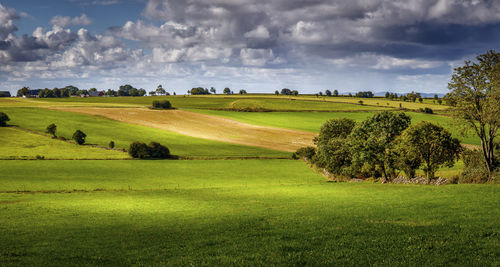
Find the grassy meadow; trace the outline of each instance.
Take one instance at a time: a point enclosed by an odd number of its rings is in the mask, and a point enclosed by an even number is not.
[[[396,110],[400,102],[381,99],[366,100],[367,105],[357,105],[357,98],[317,98],[313,96],[288,97],[267,95],[217,96],[108,97],[48,99],[0,99],[0,111],[9,115],[11,127],[0,127],[0,266],[67,266],[168,265],[172,266],[203,265],[217,266],[238,265],[253,266],[257,265],[438,266],[500,266],[500,184],[473,185],[465,184],[437,186],[421,185],[382,184],[370,181],[333,183],[302,160],[291,160],[289,152],[209,140],[92,115],[49,109],[60,107],[80,107],[135,108],[149,106],[153,100],[168,99],[177,108],[249,124],[253,127],[273,127],[317,133],[325,120],[345,117],[360,121],[383,109]],[[173,154],[185,157],[179,160],[131,160],[126,152],[104,149],[113,140],[118,149],[127,149],[131,141],[158,142],[167,146]],[[69,138],[77,128],[88,135],[85,146],[50,138],[44,131],[51,122],[57,124],[57,135]],[[450,117],[409,112],[414,123],[425,120],[441,124],[458,137]],[[448,177],[459,174],[464,163],[458,162],[454,167],[441,169],[437,175]],[[241,112],[218,110],[232,108],[274,109],[282,112]],[[429,99],[422,104],[405,102],[416,108],[428,106],[437,110],[445,109],[445,105],[435,108]],[[478,144],[478,139],[462,138],[465,144]],[[43,155],[47,160],[35,160],[37,155]]]
[[[149,106],[153,100],[169,100],[174,107],[180,108],[203,109],[243,109],[248,108],[289,111],[298,111],[302,110],[319,111],[367,111],[393,109],[399,108],[400,103],[403,108],[414,109],[429,107],[435,110],[444,110],[448,106],[435,104],[428,100],[423,103],[413,102],[405,102],[376,97],[372,99],[367,98],[345,97],[318,97],[305,95],[303,96],[291,96],[259,95],[251,94],[249,95],[213,95],[205,96],[201,95],[193,96],[164,96],[142,97],[98,97],[80,98],[76,97],[68,98],[50,98],[40,99],[40,102],[52,103],[57,102],[66,105],[84,105],[89,104],[104,105],[108,104],[119,105],[140,105]],[[363,105],[359,105],[359,101],[363,101]]]
[[[33,167],[39,170],[26,173],[32,181],[22,181],[31,193],[0,193],[0,246],[2,250],[0,261],[6,265],[275,265],[498,265],[500,257],[499,224],[495,219],[500,215],[498,194],[500,187],[489,185],[419,186],[411,185],[387,185],[364,183],[326,183],[321,176],[311,172],[303,162],[286,160],[234,160],[228,161],[110,161],[48,161]],[[10,187],[9,183],[16,184],[26,166],[22,163],[8,167],[1,177],[3,187]],[[37,191],[52,186],[54,190],[77,190],[65,192]],[[98,168],[100,176],[93,177]],[[71,179],[63,172],[71,172]],[[279,172],[269,171],[278,168]]]
[[[47,136],[37,134],[11,127],[0,127],[0,142],[2,145],[0,152],[0,159],[36,159],[37,156],[47,159],[124,159],[129,158],[128,154],[122,151],[110,150],[88,146],[77,146],[72,143],[51,138]]]
[[[137,141],[148,142],[155,141],[167,145],[172,154],[181,156],[198,157],[285,157],[290,156],[290,153],[255,147],[231,144],[192,137],[147,127],[125,123],[94,116],[62,111],[37,108],[0,108],[0,111],[8,114],[11,119],[10,124],[39,132],[44,132],[47,126],[52,123],[56,123],[58,135],[65,137],[70,139],[73,133],[77,128],[87,134],[87,143],[103,146],[107,146],[110,141],[114,141],[117,148],[127,149],[130,143]]]

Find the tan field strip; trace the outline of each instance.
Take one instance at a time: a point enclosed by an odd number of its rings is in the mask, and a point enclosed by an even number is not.
[[[66,107],[58,107],[53,109],[95,115],[123,122],[146,126],[165,130],[185,135],[201,138],[231,143],[260,147],[292,152],[301,147],[313,145],[313,138],[317,135],[309,132],[253,125],[221,117],[196,113],[182,110],[153,110],[145,108],[98,108]]]

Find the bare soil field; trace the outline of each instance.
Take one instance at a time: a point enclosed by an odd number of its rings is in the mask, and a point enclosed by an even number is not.
[[[253,125],[226,118],[180,110],[153,110],[145,108],[98,108],[66,107],[59,107],[54,109],[100,116],[110,119],[140,125],[161,129],[186,135],[201,138],[231,143],[260,147],[284,151],[294,151],[300,147],[313,145],[313,139],[317,134],[304,131],[293,130],[262,126]]]

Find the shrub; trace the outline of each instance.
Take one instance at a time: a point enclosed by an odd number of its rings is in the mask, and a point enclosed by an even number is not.
[[[87,135],[80,130],[76,130],[73,135],[72,138],[77,144],[82,145],[85,143],[85,139]]]
[[[482,154],[481,150],[475,149],[467,149],[462,152],[461,156],[464,163],[464,167],[459,179],[459,183],[484,183],[488,181],[488,172],[484,158]]]
[[[171,109],[172,107],[171,103],[167,100],[159,100],[161,101],[155,100],[152,104],[153,108],[158,109]]]
[[[428,107],[424,107],[426,108],[419,108],[418,111],[423,113],[432,114],[434,113],[432,109]]]
[[[53,123],[49,125],[48,125],[46,129],[46,132],[50,134],[55,138],[58,136],[56,136],[57,126]]]
[[[308,160],[312,160],[316,153],[316,149],[314,147],[308,146],[309,147],[304,147],[300,148],[293,154],[293,158],[304,158]]]
[[[135,158],[139,158],[143,159],[148,158],[169,158],[170,156],[170,152],[168,148],[156,142],[151,142],[148,146],[144,143],[140,142],[134,142],[130,144],[129,150],[128,152],[131,157]]]
[[[134,142],[130,144],[128,153],[129,153],[130,156],[134,158],[148,158],[152,157],[150,156],[148,147],[145,143],[139,142]]]
[[[7,121],[10,121],[10,118],[7,116],[8,115],[2,112],[0,112],[0,127],[3,127],[7,125]]]
[[[108,144],[109,148],[113,149],[115,146],[115,145],[114,141],[110,141],[109,146]]]
[[[159,143],[155,142],[151,142],[148,146],[151,158],[169,158],[170,154],[170,152],[168,148],[164,146]]]

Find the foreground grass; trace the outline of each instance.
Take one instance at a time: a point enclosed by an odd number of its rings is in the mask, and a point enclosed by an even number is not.
[[[40,135],[28,132],[11,127],[0,127],[0,142],[1,146],[0,153],[0,159],[34,159],[38,156],[42,156],[46,159],[122,159],[129,158],[128,154],[120,151],[110,150],[86,146],[82,146]]]
[[[242,112],[226,111],[208,110],[192,109],[191,111],[206,114],[220,116],[252,124],[258,125],[292,129],[314,132],[318,132],[323,124],[329,119],[344,118],[349,118],[354,120],[360,122],[375,114],[375,112]],[[459,134],[459,130],[451,117],[413,112],[406,112],[412,119],[412,123],[417,123],[421,121],[429,121],[440,125],[446,128],[457,138],[466,144],[480,145],[480,141],[478,137],[472,135],[464,137]]]
[[[255,147],[231,144],[203,139],[183,135],[143,126],[129,124],[89,115],[60,111],[35,108],[7,108],[3,107],[0,111],[5,112],[12,120],[8,123],[39,132],[44,132],[47,126],[54,122],[57,126],[58,135],[65,137],[69,139],[75,130],[79,129],[88,135],[85,143],[107,146],[110,141],[114,141],[117,148],[128,149],[129,144],[135,141],[149,142],[154,141],[159,142],[165,145],[170,149],[172,154],[183,156],[210,157],[256,157],[260,156],[265,157],[285,157],[290,155],[290,153]],[[47,151],[49,154],[53,151]]]
[[[0,265],[358,265],[456,265],[495,266],[500,264],[500,245],[499,200],[500,186],[486,185],[418,186],[343,183],[339,184],[323,182],[321,177],[311,172],[303,162],[280,160],[249,161],[114,161],[49,161],[37,163],[42,165],[32,166],[24,162],[0,161],[3,170],[0,180],[17,183],[25,170],[39,169],[25,174],[26,186],[34,190],[59,185],[64,188],[110,188],[103,191],[63,193],[0,194]],[[116,191],[110,189],[136,182],[137,189]],[[72,179],[59,170],[61,167],[74,173]],[[177,187],[163,186],[169,183],[178,183]],[[2,183],[0,191],[10,186]]]

